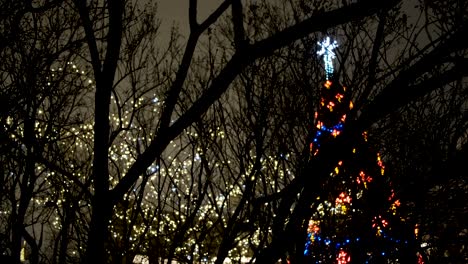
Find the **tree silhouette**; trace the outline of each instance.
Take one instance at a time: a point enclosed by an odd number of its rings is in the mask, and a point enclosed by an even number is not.
[[[307,238],[304,253],[307,262],[342,263],[361,263],[365,262],[376,263],[381,263],[388,259],[395,261],[411,262],[416,263],[415,238],[410,223],[406,223],[407,217],[400,215],[397,210],[401,203],[395,195],[394,187],[391,178],[385,176],[385,166],[379,153],[367,143],[369,137],[365,130],[359,137],[354,139],[354,144],[351,157],[347,155],[340,160],[327,179],[322,180],[322,190],[311,204],[312,211],[307,228]],[[331,44],[329,36],[324,41],[319,43],[321,48],[318,54],[324,57],[326,80],[323,87],[318,108],[315,115],[316,126],[312,133],[310,145],[310,159],[314,159],[320,152],[322,145],[333,149],[333,142],[345,130],[347,113],[353,108],[353,103],[349,100],[346,88],[340,84],[338,79],[334,78],[333,60],[335,56],[336,40]],[[310,176],[314,175],[314,171],[310,171]]]

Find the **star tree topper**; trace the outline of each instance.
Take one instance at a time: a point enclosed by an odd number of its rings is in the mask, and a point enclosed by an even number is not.
[[[327,81],[330,78],[333,73],[333,61],[332,61],[336,56],[334,52],[333,53],[333,49],[337,47],[338,45],[336,41],[333,41],[333,43],[330,43],[330,39],[328,36],[326,39],[321,42],[318,42],[318,45],[321,46],[321,50],[320,50],[316,53],[321,56],[322,54],[323,56],[325,65],[326,77]]]

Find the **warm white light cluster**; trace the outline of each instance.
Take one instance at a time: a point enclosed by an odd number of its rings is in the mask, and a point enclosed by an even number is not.
[[[206,250],[210,241],[199,241],[200,234],[207,231],[213,236],[221,237],[246,188],[245,183],[248,179],[257,181],[254,171],[255,152],[249,154],[253,157],[246,166],[247,171],[238,172],[238,161],[231,157],[220,157],[210,152],[198,142],[200,133],[190,127],[180,138],[171,141],[160,162],[155,160],[140,177],[130,192],[125,195],[124,202],[117,204],[114,208],[114,214],[110,222],[110,234],[116,245],[120,245],[128,239],[130,246],[129,250],[144,253],[149,250],[149,243],[157,239],[166,246],[173,243],[174,234],[178,231],[191,214],[195,213],[194,221],[185,232],[184,242],[176,249],[176,253],[198,259],[214,253]],[[94,133],[94,124],[91,116],[78,122],[63,126],[55,135],[58,147],[64,151],[63,157],[68,175],[52,170],[43,165],[38,165],[35,172],[41,177],[32,202],[36,211],[41,213],[41,221],[48,224],[53,237],[58,237],[65,221],[64,211],[72,206],[79,206],[72,208],[80,227],[89,225],[90,201],[86,195],[76,197],[78,189],[76,182],[87,183],[91,177]],[[115,187],[154,135],[155,127],[144,127],[134,114],[139,111],[154,114],[156,120],[163,104],[156,94],[138,96],[125,102],[120,98],[112,97],[110,121],[112,131],[121,130],[110,146],[109,153],[110,189]],[[259,196],[279,192],[293,176],[291,170],[280,161],[278,156],[272,155],[261,159],[265,188],[253,191]],[[239,234],[235,247],[229,253],[229,258],[236,259],[251,255],[250,249],[251,245],[260,246],[261,239],[271,231],[266,227],[258,228],[251,234]],[[52,72],[47,85],[53,85],[55,79],[67,70],[79,75],[80,85],[94,85],[74,63],[68,63],[65,68],[59,67]],[[40,109],[38,114],[43,117],[36,122],[35,126],[38,137],[46,137],[52,134],[47,129],[47,109]],[[221,142],[229,136],[221,127],[215,127],[206,131],[210,142]],[[82,245],[76,243],[76,246],[70,245],[70,252],[83,253]],[[22,137],[22,129],[20,125],[11,136]],[[200,192],[206,183],[211,186],[204,195]],[[211,171],[207,173],[202,164],[205,160]],[[0,217],[9,214],[10,210],[1,210]],[[16,120],[10,116],[7,121],[13,126]],[[285,160],[289,159],[289,154],[283,153],[280,159]],[[79,200],[72,204],[69,197]],[[201,198],[199,209],[195,207]],[[278,175],[271,178],[267,175]],[[229,173],[237,176],[233,178]]]

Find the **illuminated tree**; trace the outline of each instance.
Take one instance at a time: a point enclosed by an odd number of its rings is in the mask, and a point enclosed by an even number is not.
[[[414,234],[409,224],[405,223],[406,219],[398,214],[397,209],[400,205],[400,199],[396,197],[392,181],[385,173],[385,167],[379,153],[374,150],[367,142],[367,133],[365,132],[353,141],[352,154],[339,161],[329,176],[322,184],[322,190],[314,200],[314,210],[308,224],[307,231],[307,238],[304,254],[310,262],[336,263],[350,263],[351,259],[356,263],[382,263],[387,259],[393,261],[403,261],[416,263],[416,253],[414,247]],[[326,81],[322,90],[320,101],[316,115],[316,125],[310,145],[310,158],[314,159],[320,152],[322,145],[333,148],[333,142],[344,131],[347,115],[353,106],[346,92],[346,87],[342,86],[334,76],[333,63],[332,59],[336,57],[333,49],[337,46],[336,41],[331,43],[328,37],[321,44],[318,54],[324,57],[326,76]]]
[[[343,52],[339,57],[342,61],[341,68],[336,71],[346,83],[353,84],[352,89],[348,89],[349,98],[353,98],[354,106],[347,116],[346,125],[342,134],[330,143],[321,144],[321,150],[314,159],[305,161],[295,179],[290,186],[291,196],[285,195],[282,200],[285,210],[277,214],[276,225],[278,231],[273,233],[276,243],[272,243],[259,254],[259,259],[272,261],[271,255],[279,257],[275,252],[289,252],[293,261],[302,259],[304,244],[304,231],[308,223],[308,214],[315,211],[315,200],[328,180],[330,174],[340,161],[344,162],[347,155],[351,155],[353,147],[362,136],[362,131],[368,130],[371,136],[375,132],[377,136],[382,130],[375,129],[380,122],[385,123],[388,127],[391,117],[402,115],[407,108],[425,101],[421,93],[432,98],[440,98],[435,95],[438,86],[435,81],[447,78],[449,74],[438,74],[437,66],[430,63],[429,57],[418,59],[409,64],[403,63],[404,59],[388,60],[386,56],[392,54],[384,47],[389,47],[400,38],[392,34],[406,30],[408,25],[400,29],[395,21],[406,21],[407,17],[400,17],[402,20],[394,19],[399,17],[396,13],[388,12],[379,15],[372,32],[365,31],[370,37],[351,39],[347,38],[352,34],[336,32],[340,36],[346,36],[347,41],[343,46]],[[402,194],[397,189],[409,183],[405,180],[409,175],[390,172],[386,175],[395,175],[392,181],[398,194]],[[453,56],[457,57],[448,46],[442,45],[431,54],[439,53],[449,60]],[[379,136],[367,138],[376,144],[376,149],[386,150],[394,148],[392,144],[381,146],[386,138],[377,139]],[[408,54],[421,55],[419,47],[414,50],[409,46],[396,52],[404,57]],[[387,168],[393,171],[394,167],[398,167],[398,162],[393,162],[393,152],[381,152],[392,165]],[[403,204],[403,215],[411,215],[412,220],[416,219],[413,214],[406,214],[411,210],[410,203],[407,199],[408,204]],[[432,68],[423,79],[415,80],[414,75]],[[398,132],[391,136],[395,141],[404,134],[406,127]],[[458,97],[455,89],[450,89],[450,94],[460,99],[459,104],[463,104],[463,97]],[[412,167],[412,159],[406,159],[403,164],[408,167]],[[383,81],[398,71],[398,77],[388,81]],[[360,59],[366,57],[365,64],[357,63]],[[453,41],[457,42],[460,35],[453,35]],[[461,69],[453,64],[452,70],[457,71]],[[459,105],[457,111],[463,111],[463,106]],[[466,28],[459,24],[454,28]],[[415,151],[407,154],[418,155]],[[314,132],[308,142],[313,140]],[[458,84],[465,89],[466,85]],[[451,83],[459,80],[451,79]],[[374,118],[381,115],[379,120]],[[424,134],[424,130],[417,130]],[[315,176],[310,176],[313,171]],[[417,27],[417,23],[411,26]],[[448,87],[453,85],[446,83]],[[284,213],[285,217],[281,218]]]

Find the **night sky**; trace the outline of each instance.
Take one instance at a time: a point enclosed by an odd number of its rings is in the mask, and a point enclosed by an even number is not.
[[[157,3],[159,3],[158,10],[159,10],[158,14],[161,20],[163,32],[167,32],[173,22],[180,27],[180,34],[187,35],[188,31],[188,0],[161,0]],[[218,0],[203,0],[198,2],[198,23],[202,22],[213,10],[215,10],[222,1]]]

